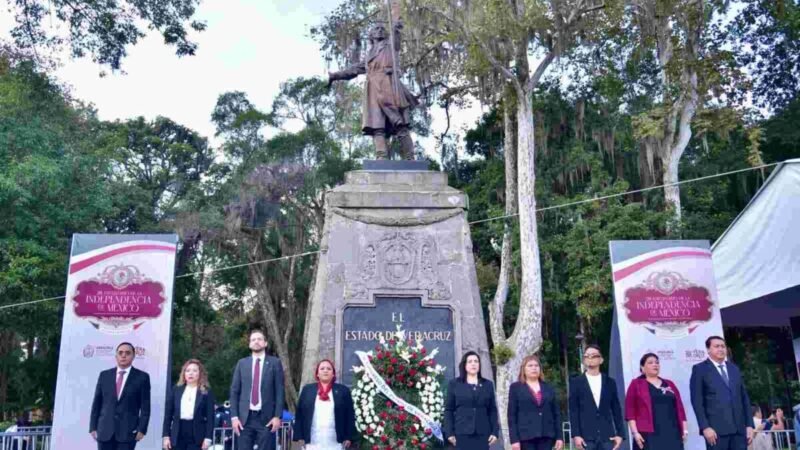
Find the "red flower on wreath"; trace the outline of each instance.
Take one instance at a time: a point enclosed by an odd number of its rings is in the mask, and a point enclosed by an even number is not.
[[[441,367],[433,370],[426,367],[437,367],[433,358],[423,359],[429,352],[413,340],[401,339],[393,339],[377,346],[369,358],[375,371],[394,392],[406,401],[421,407],[425,411],[431,411],[434,420],[441,420],[442,411],[440,385]],[[424,428],[419,418],[407,412],[405,407],[394,403],[381,393],[366,372],[362,372],[359,383],[368,383],[360,393],[366,393],[372,406],[357,413],[357,423],[371,450],[391,450],[427,448],[426,441],[432,438],[432,431]],[[425,388],[430,381],[433,376],[438,394],[436,407],[432,408],[431,403],[421,403],[423,393],[429,394]]]

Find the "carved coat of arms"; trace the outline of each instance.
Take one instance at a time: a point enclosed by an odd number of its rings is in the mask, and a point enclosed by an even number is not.
[[[415,239],[409,233],[396,233],[394,236],[381,242],[383,260],[381,266],[384,278],[390,283],[396,285],[401,285],[409,281],[414,274],[415,257],[415,253],[412,249],[415,245]]]
[[[446,300],[450,298],[451,291],[447,284],[440,280],[437,272],[438,260],[438,251],[433,237],[416,234],[412,232],[398,232],[386,232],[382,237],[363,246],[359,256],[358,271],[357,276],[348,276],[346,294],[347,298],[366,298],[368,289],[390,288],[427,290],[429,298],[435,300]]]

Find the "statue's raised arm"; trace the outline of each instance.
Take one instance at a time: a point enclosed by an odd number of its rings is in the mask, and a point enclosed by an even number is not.
[[[400,43],[403,24],[399,14],[400,10],[399,0],[392,0],[387,13],[392,24],[393,35],[389,36],[383,23],[375,24],[368,33],[369,48],[365,59],[340,71],[329,73],[329,85],[334,81],[352,79],[361,74],[366,74],[363,105],[362,132],[373,137],[377,159],[389,159],[387,140],[393,136],[399,141],[403,159],[414,160],[414,145],[410,133],[410,111],[419,104],[417,100],[400,80],[402,75],[399,60]]]

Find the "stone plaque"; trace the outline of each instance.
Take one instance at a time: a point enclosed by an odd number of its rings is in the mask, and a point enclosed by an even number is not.
[[[446,368],[445,379],[454,377],[456,364],[455,339],[455,330],[452,311],[447,307],[422,307],[420,298],[375,297],[375,306],[348,306],[343,310],[342,333],[340,340],[342,347],[342,367],[341,382],[349,386],[352,382],[352,367],[361,365],[355,352],[359,350],[364,351],[374,350],[380,341],[381,337],[385,337],[396,331],[398,324],[407,332],[407,336],[416,340],[422,340],[429,353],[438,347],[438,353],[435,358],[436,362]]]

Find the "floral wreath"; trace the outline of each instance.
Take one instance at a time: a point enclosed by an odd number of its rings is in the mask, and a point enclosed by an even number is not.
[[[438,428],[443,416],[444,400],[440,380],[445,369],[434,361],[438,349],[428,352],[421,342],[406,337],[406,332],[398,328],[398,332],[390,333],[388,343],[383,337],[374,350],[359,355],[367,360],[369,364],[353,367],[356,380],[352,393],[355,405],[356,425],[365,440],[372,444],[371,450],[386,450],[410,448],[426,449],[432,436],[439,435]],[[382,390],[388,387],[399,402],[391,400]],[[382,382],[377,383],[369,373],[376,374],[382,378]],[[433,420],[433,424],[425,420]]]

